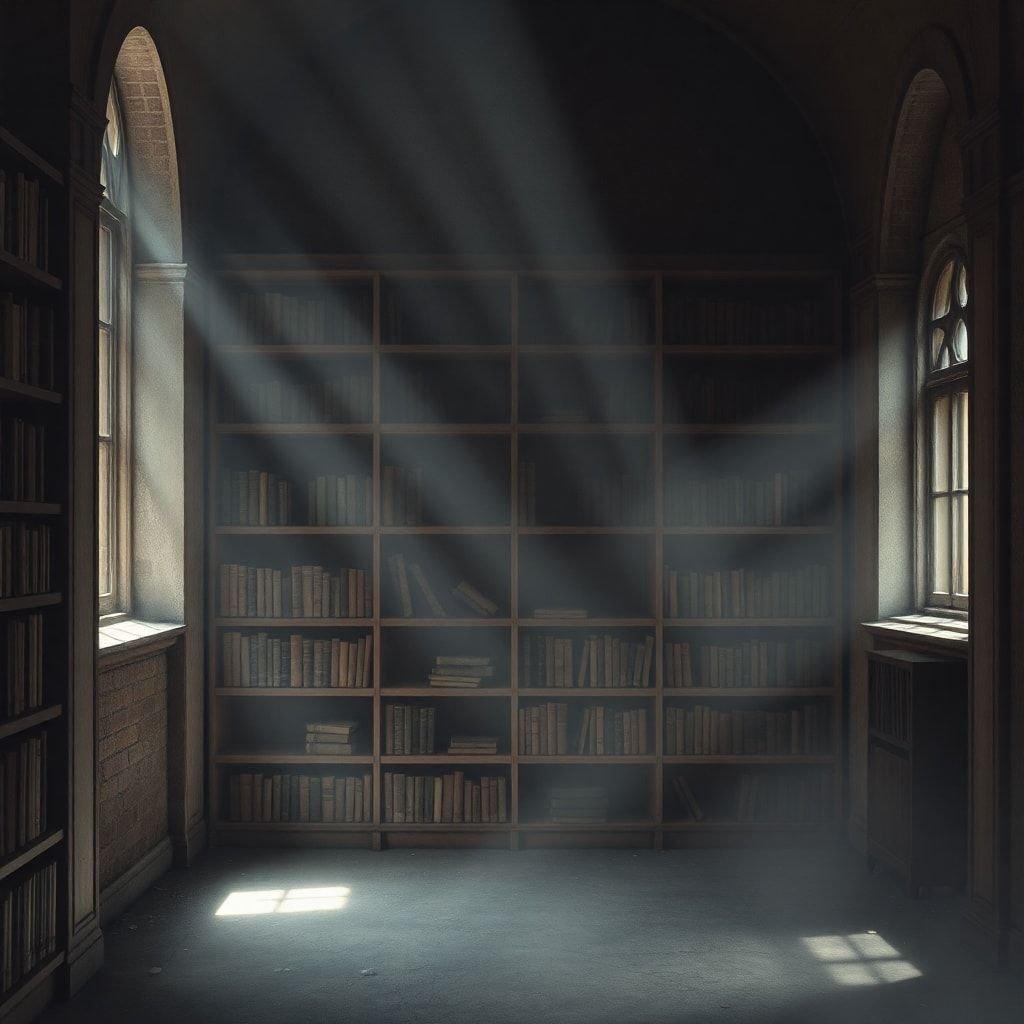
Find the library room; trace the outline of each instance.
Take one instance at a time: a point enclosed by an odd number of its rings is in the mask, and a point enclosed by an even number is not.
[[[0,1023],[417,1024],[1017,1024],[1024,1006],[1024,105],[1024,7],[1008,0],[0,0]]]

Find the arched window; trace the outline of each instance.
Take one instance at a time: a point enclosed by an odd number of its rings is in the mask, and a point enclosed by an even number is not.
[[[938,263],[939,269],[926,296],[924,315],[922,412],[924,419],[924,513],[926,604],[934,608],[968,610],[968,511],[969,333],[968,329],[969,287],[968,273],[960,252],[949,252]]]
[[[116,83],[111,84],[107,105],[107,126],[102,143],[101,181],[104,191],[100,212],[98,285],[98,470],[97,491],[98,495],[99,609],[102,616],[130,613],[130,557],[129,418],[130,378],[128,365],[129,347],[131,261],[130,246],[130,179],[125,132]]]

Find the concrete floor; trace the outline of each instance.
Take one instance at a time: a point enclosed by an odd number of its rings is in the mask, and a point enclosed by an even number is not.
[[[43,1019],[47,1024],[93,1022],[278,1024],[383,1022],[578,1022],[582,1024],[761,1022],[832,1024],[1018,1024],[1024,1017],[1024,978],[994,968],[959,915],[958,899],[948,895],[911,902],[886,875],[869,876],[858,857],[825,851],[554,851],[509,853],[453,851],[386,852],[217,850],[191,871],[173,871],[106,932],[107,966],[71,1003],[54,1007]],[[344,908],[311,911],[294,902],[283,912],[236,916],[214,915],[230,893],[343,885],[349,891]]]

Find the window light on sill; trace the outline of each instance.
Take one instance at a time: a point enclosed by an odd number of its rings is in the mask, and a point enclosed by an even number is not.
[[[343,909],[347,904],[350,893],[349,887],[336,886],[332,887],[281,889],[231,892],[214,913],[218,917],[334,911]]]

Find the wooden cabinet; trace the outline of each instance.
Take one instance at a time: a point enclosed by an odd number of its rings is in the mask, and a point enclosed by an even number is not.
[[[872,862],[880,862],[900,873],[913,895],[930,886],[959,886],[963,884],[966,848],[967,728],[966,667],[963,661],[898,650],[882,650],[869,653],[868,854]]]

